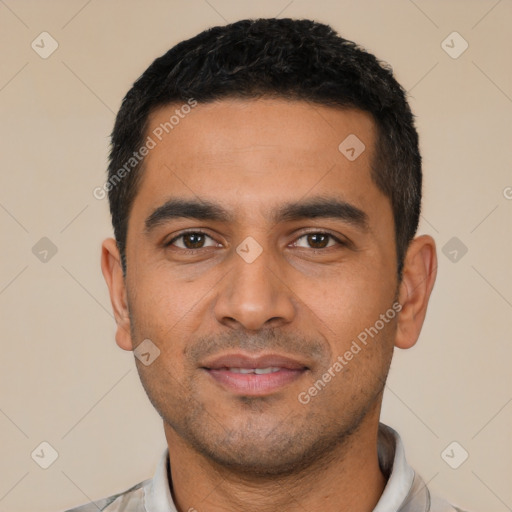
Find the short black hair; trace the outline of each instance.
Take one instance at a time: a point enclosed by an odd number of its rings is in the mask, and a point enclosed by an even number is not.
[[[420,215],[422,176],[418,137],[405,91],[395,79],[389,66],[353,42],[342,38],[328,25],[305,19],[270,19],[247,19],[223,26],[216,26],[178,44],[154,61],[137,80],[124,98],[113,128],[107,181],[112,222],[124,272],[127,264],[125,255],[128,219],[143,171],[143,160],[137,152],[138,159],[132,158],[145,142],[149,115],[159,108],[172,103],[195,101],[205,103],[226,98],[256,99],[262,96],[304,101],[337,108],[355,108],[371,114],[377,126],[377,138],[371,172],[372,180],[390,200],[394,217],[398,275],[400,280],[406,251],[417,230]]]

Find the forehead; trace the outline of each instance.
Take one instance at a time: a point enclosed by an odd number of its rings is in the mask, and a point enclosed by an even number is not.
[[[370,176],[376,130],[374,121],[369,114],[353,109],[338,109],[305,102],[276,99],[243,100],[228,99],[187,108],[179,104],[168,105],[157,110],[150,116],[146,136],[152,139],[154,146],[145,158],[142,177],[133,208],[134,216],[147,214],[151,209],[163,203],[170,197],[180,197],[210,200],[249,217],[263,214],[265,210],[280,203],[318,195],[335,195],[357,206],[365,205],[371,209],[386,208],[387,201],[376,187]]]

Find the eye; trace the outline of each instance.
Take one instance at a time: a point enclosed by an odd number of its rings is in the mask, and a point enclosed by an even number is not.
[[[179,249],[190,251],[210,247],[218,247],[219,245],[214,239],[204,232],[196,231],[183,232],[175,237],[165,244],[166,247],[173,246]],[[315,249],[326,249],[336,245],[346,245],[343,241],[331,234],[326,232],[310,232],[299,237],[293,245],[297,247]]]
[[[293,245],[300,247],[310,248],[315,249],[323,249],[334,246],[337,242],[340,246],[345,244],[340,240],[329,233],[323,232],[312,232],[300,236],[297,240]],[[297,242],[304,238],[306,243],[310,245],[302,245]],[[329,241],[334,242],[329,244]]]
[[[210,236],[205,233],[201,231],[192,231],[188,232],[185,232],[175,237],[164,245],[167,247],[172,245],[181,249],[187,250],[201,249],[207,247],[214,247],[218,245]],[[205,245],[208,239],[211,241],[210,245]]]

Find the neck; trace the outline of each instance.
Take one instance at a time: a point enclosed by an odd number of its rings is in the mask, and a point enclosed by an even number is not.
[[[173,499],[179,512],[227,512],[243,510],[247,512],[274,512],[281,509],[291,512],[302,512],[306,510],[321,510],[325,512],[372,512],[385,487],[386,480],[380,469],[377,454],[378,421],[380,409],[366,416],[354,433],[314,467],[310,466],[300,474],[269,478],[262,478],[255,475],[243,475],[219,466],[192,448],[166,424],[165,431],[169,449]]]

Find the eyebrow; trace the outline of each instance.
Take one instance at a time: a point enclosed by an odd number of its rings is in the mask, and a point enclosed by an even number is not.
[[[364,231],[369,231],[369,219],[367,214],[359,208],[341,199],[328,197],[316,197],[303,201],[285,203],[270,209],[270,219],[273,223],[286,222],[315,218],[338,219]],[[172,198],[157,208],[145,219],[145,232],[148,233],[158,226],[170,220],[178,218],[186,218],[207,221],[214,221],[226,223],[234,222],[234,215],[220,205],[207,200],[191,200]]]

